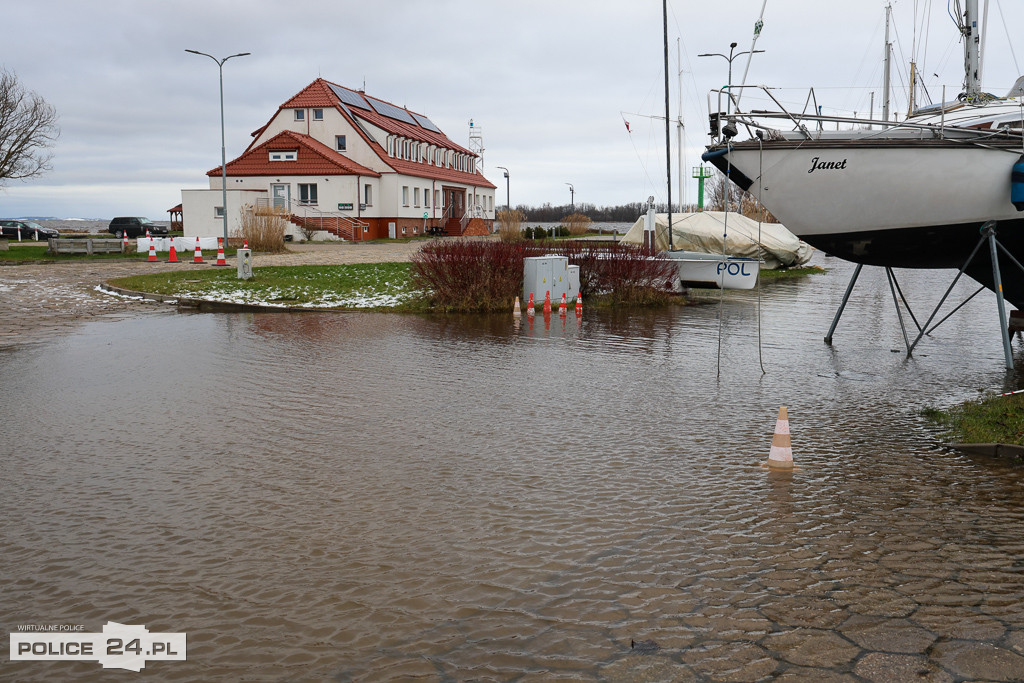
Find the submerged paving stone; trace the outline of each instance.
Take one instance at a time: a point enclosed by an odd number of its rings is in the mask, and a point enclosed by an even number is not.
[[[982,640],[994,642],[1000,639],[1004,634],[1006,629],[1002,622],[987,615],[979,613],[964,614],[962,610],[943,606],[925,606],[920,608],[911,616],[911,620],[946,639]]]
[[[828,629],[835,628],[848,617],[849,613],[839,607],[833,600],[817,597],[804,597],[794,596],[767,603],[761,606],[761,613],[784,628],[794,628],[798,627]]]
[[[840,666],[853,660],[861,649],[833,632],[810,629],[798,629],[790,632],[770,634],[761,641],[762,645],[786,661],[800,666],[828,668]]]
[[[714,679],[734,680],[738,681],[757,680],[769,675],[777,669],[777,663],[768,651],[758,645],[747,642],[717,642],[711,641],[683,653],[682,660],[700,675]]]
[[[874,652],[866,655],[859,661],[854,669],[854,673],[864,679],[873,683],[905,683],[909,681],[919,681],[923,683],[951,683],[954,679],[951,675],[923,657],[888,653]]]
[[[925,652],[938,637],[936,634],[918,626],[906,619],[896,619],[855,615],[839,627],[839,631],[847,638],[868,650],[915,654]]]
[[[930,654],[944,666],[960,676],[991,681],[1024,681],[1024,657],[1018,654],[988,643],[965,641],[947,641],[936,645]]]

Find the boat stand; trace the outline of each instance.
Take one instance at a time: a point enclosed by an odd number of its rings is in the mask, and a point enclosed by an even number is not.
[[[1019,270],[1024,274],[1024,266],[996,239],[996,221],[988,221],[980,227],[981,237],[969,256],[923,326],[919,324],[902,292],[891,266],[885,268],[894,303],[907,349],[907,356],[911,357],[914,349],[925,335],[928,335],[987,287],[982,286],[940,320],[933,325],[932,322],[966,269],[972,262],[984,244],[988,243],[993,272],[993,282],[997,296],[997,303],[1006,368],[1010,370],[1014,368],[1009,330],[997,252],[1002,251]],[[831,346],[833,335],[864,264],[858,264],[848,285],[842,301],[824,341]],[[910,342],[899,302],[902,301],[918,330],[918,334],[914,341]]]

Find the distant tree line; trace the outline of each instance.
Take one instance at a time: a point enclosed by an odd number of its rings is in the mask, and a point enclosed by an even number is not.
[[[565,217],[573,213],[583,214],[595,222],[634,222],[642,215],[646,214],[647,208],[646,203],[635,202],[616,206],[600,207],[586,203],[554,206],[550,203],[546,203],[539,207],[520,205],[515,208],[524,214],[526,221],[531,222],[551,223],[559,222]],[[668,208],[666,203],[656,204],[656,213],[666,213]],[[696,204],[685,206],[682,211],[696,211]],[[673,212],[681,212],[679,205],[674,204]]]
[[[574,212],[585,215],[595,222],[633,222],[646,213],[647,208],[646,203],[634,202],[615,206],[601,207],[586,203],[571,205],[554,205],[546,203],[539,207],[519,205],[515,208],[523,213],[525,222],[556,223]],[[778,222],[764,207],[758,204],[756,197],[749,193],[729,184],[724,175],[716,169],[714,176],[705,181],[705,196],[704,209],[708,211],[724,211],[727,197],[730,211],[739,212],[748,217],[766,222]],[[690,203],[681,205],[674,203],[672,209],[674,213],[689,213],[697,211],[697,203]],[[656,213],[668,213],[667,203],[658,203],[656,207]]]

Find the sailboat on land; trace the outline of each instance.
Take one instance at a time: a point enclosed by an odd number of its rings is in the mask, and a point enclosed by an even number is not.
[[[955,0],[959,28],[965,43],[965,88],[955,101],[920,108],[902,122],[800,114],[787,111],[767,88],[763,89],[779,110],[743,112],[737,107],[742,85],[716,91],[719,110],[710,113],[712,142],[702,158],[717,167],[735,184],[758,197],[762,204],[797,236],[826,253],[863,265],[910,268],[959,268],[988,288],[999,292],[999,271],[1007,274],[1000,288],[1005,299],[1024,309],[1024,279],[1018,270],[1024,251],[1024,78],[1003,98],[982,92],[979,74],[980,48],[978,0],[967,0],[961,13],[959,0]],[[979,240],[982,228],[998,231],[998,269]],[[824,131],[824,122],[850,126],[846,130]],[[738,140],[742,130],[749,136]]]

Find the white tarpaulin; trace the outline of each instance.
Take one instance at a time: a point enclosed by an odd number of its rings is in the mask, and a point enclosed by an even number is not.
[[[760,250],[758,246],[758,222],[737,213],[729,213],[727,223],[725,212],[707,212],[672,214],[674,249],[717,254],[723,254],[723,234],[727,231],[727,239],[724,251],[726,255],[764,259],[764,268],[769,269],[802,265],[810,259],[813,248],[778,223],[760,223]],[[667,214],[656,214],[656,248],[663,251],[669,248]],[[645,217],[641,216],[620,241],[627,243],[644,244],[643,236]]]
[[[151,239],[156,252],[169,252],[171,240],[173,239],[176,252],[180,254],[184,252],[194,253],[197,237],[140,237],[136,239],[138,252],[149,252]],[[218,250],[218,237],[199,237],[200,250]]]

